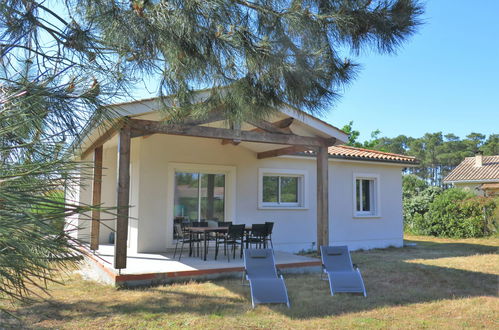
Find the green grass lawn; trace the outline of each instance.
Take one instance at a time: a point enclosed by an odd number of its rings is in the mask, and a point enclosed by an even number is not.
[[[498,238],[457,240],[409,236],[406,241],[417,243],[416,247],[394,248],[352,253],[353,261],[361,267],[369,297],[350,294],[339,294],[333,297],[329,293],[328,282],[319,280],[319,274],[285,275],[292,306],[289,310],[285,305],[260,306],[252,310],[248,286],[240,286],[240,280],[232,279],[200,283],[196,282],[133,290],[119,289],[85,281],[76,274],[64,277],[65,285],[51,284],[49,288],[51,296],[35,297],[32,303],[7,305],[8,310],[20,317],[19,321],[12,321],[16,326],[42,328],[125,328],[148,329],[169,327],[178,328],[238,329],[255,328],[303,328],[320,329],[343,328],[499,328],[498,274],[499,270]]]

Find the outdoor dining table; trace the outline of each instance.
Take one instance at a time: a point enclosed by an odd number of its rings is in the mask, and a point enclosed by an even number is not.
[[[209,233],[226,233],[229,227],[186,227],[186,229],[189,233],[189,241],[190,239],[189,248],[189,256],[192,256],[193,248],[192,244],[193,240],[193,236],[196,234],[203,234],[203,260],[206,261],[207,259],[208,246],[207,242],[208,240],[207,238]],[[251,227],[245,227],[245,235],[251,231]]]

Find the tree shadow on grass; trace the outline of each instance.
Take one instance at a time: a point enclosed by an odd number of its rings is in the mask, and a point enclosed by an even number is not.
[[[291,318],[304,319],[339,315],[372,310],[384,307],[396,306],[430,302],[446,299],[459,299],[480,296],[497,296],[498,276],[494,274],[458,269],[441,265],[431,265],[425,264],[424,260],[435,260],[440,258],[467,257],[479,255],[491,255],[498,252],[497,246],[465,243],[445,243],[423,242],[417,241],[418,245],[414,247],[379,249],[352,253],[353,262],[359,265],[363,276],[368,295],[367,299],[358,294],[338,294],[330,296],[329,281],[322,281],[319,274],[299,275],[284,275],[292,307],[288,309],[283,305],[270,305],[272,309]],[[245,295],[250,303],[249,287],[245,289]],[[241,289],[236,287],[235,292],[241,293]]]
[[[368,293],[367,299],[360,295],[346,294],[329,295],[329,282],[320,280],[320,274],[284,274],[292,306],[289,310],[285,305],[269,305],[270,310],[293,319],[305,319],[326,317],[379,309],[384,307],[399,306],[438,301],[444,299],[460,299],[481,296],[496,296],[498,276],[494,274],[458,269],[445,266],[445,262],[440,265],[430,265],[423,263],[427,259],[437,263],[439,258],[464,257],[497,253],[497,247],[479,244],[418,242],[418,246],[412,247],[381,249],[352,253],[353,261],[360,266]],[[83,299],[65,299],[51,298],[16,309],[20,316],[30,315],[30,322],[38,323],[47,320],[68,321],[82,319],[92,319],[116,316],[129,317],[140,319],[178,315],[184,313],[199,317],[228,315],[235,316],[246,313],[251,310],[251,300],[249,286],[242,286],[239,279],[213,280],[208,288],[201,284],[199,292],[187,292],[182,285],[178,285],[138,289],[116,289],[94,285],[83,290]],[[115,295],[112,299],[101,297],[106,294]]]
[[[154,314],[165,316],[165,312],[171,315],[186,313],[203,316],[228,314],[233,315],[243,312],[240,307],[246,300],[242,297],[228,297],[224,295],[210,295],[177,291],[169,289],[163,290],[152,288],[141,290],[118,290],[125,294],[145,295],[143,297],[112,301],[99,299],[80,299],[69,301],[53,298],[44,299],[34,303],[29,303],[15,311],[20,320],[10,320],[13,326],[27,328],[30,324],[37,323],[60,321],[70,322],[72,320],[94,319],[110,317],[123,317],[154,318]],[[30,316],[30,322],[25,321],[23,316]],[[94,293],[97,298],[98,293]]]

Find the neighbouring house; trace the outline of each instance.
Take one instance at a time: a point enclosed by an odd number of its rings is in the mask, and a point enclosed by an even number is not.
[[[485,156],[481,153],[477,153],[474,157],[467,157],[455,168],[447,175],[443,181],[446,184],[452,184],[456,187],[465,189],[473,192],[479,195],[490,196],[494,196],[499,195],[499,155],[489,156]]]
[[[93,178],[83,178],[68,196],[86,204],[118,205],[116,219],[97,221],[107,217],[98,213],[67,219],[67,225],[79,228],[74,232],[77,237],[90,243],[92,250],[109,241],[111,232],[116,231],[114,268],[125,269],[127,251],[140,252],[155,252],[164,251],[174,246],[174,218],[186,217],[192,220],[217,220],[249,225],[269,221],[274,221],[273,243],[276,250],[292,252],[317,248],[317,245],[346,244],[352,249],[380,248],[403,245],[402,189],[402,168],[418,165],[418,161],[413,157],[345,146],[348,138],[345,132],[321,120],[290,106],[284,106],[268,121],[245,122],[235,131],[216,111],[204,120],[193,120],[174,125],[160,123],[159,99],[148,99],[109,106],[124,117],[110,128],[97,128],[89,132],[79,146],[79,160],[95,163]]]

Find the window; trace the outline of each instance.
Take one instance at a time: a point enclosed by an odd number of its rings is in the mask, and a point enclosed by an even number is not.
[[[174,217],[182,217],[190,219],[192,221],[197,221],[210,219],[213,220],[224,221],[225,197],[225,174],[219,174],[201,173],[175,172]]]
[[[286,170],[264,169],[260,169],[260,189],[259,208],[304,208],[305,206],[304,190],[305,184],[305,172],[297,170]]]
[[[358,217],[367,216],[379,216],[378,198],[378,176],[372,175],[354,175],[354,215]]]

